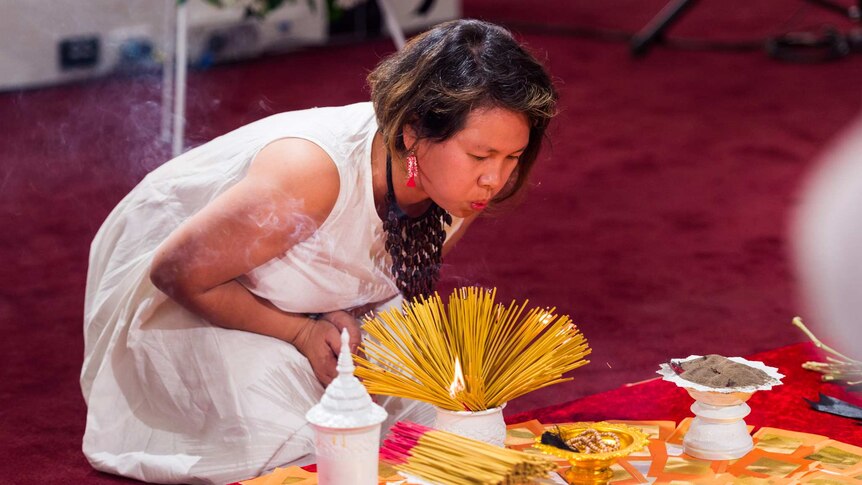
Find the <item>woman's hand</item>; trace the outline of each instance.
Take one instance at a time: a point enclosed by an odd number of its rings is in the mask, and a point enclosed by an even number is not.
[[[309,361],[315,375],[323,385],[327,386],[338,374],[336,369],[338,353],[341,345],[340,332],[331,322],[322,319],[318,320],[313,320],[309,318],[298,332],[293,344]]]
[[[343,329],[347,329],[349,338],[350,351],[355,354],[361,341],[360,324],[353,314],[346,311],[333,311],[322,315],[321,320],[328,322],[334,326],[340,334]],[[336,355],[340,349],[340,345],[336,350]]]
[[[349,337],[349,344],[351,352],[355,354],[361,341],[360,324],[354,315],[347,311],[334,311],[323,314],[318,320],[308,318],[297,334],[292,344],[309,360],[316,377],[326,386],[337,376],[337,361],[341,346],[341,333],[343,329],[347,329]]]
[[[358,351],[358,346],[361,342],[360,324],[355,315],[363,315],[376,306],[370,304],[363,307],[354,309],[347,311],[336,311],[323,314],[320,321],[325,321],[330,323],[337,328],[340,336],[341,329],[346,328],[348,332],[350,349],[353,354],[364,357],[363,353]],[[373,402],[378,403],[377,395],[370,395]],[[339,347],[340,345],[340,337],[339,338]]]

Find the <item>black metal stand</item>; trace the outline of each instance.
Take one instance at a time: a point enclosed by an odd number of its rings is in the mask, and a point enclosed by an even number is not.
[[[630,51],[635,58],[645,55],[654,43],[662,41],[666,30],[672,26],[674,22],[699,0],[670,0],[650,22],[634,35],[630,42]],[[807,2],[843,15],[858,23],[862,18],[862,0],[857,0],[856,4],[849,7],[829,0],[806,0]]]
[[[662,40],[665,32],[683,13],[694,5],[699,0],[671,0],[648,24],[632,37],[630,45],[631,54],[636,57],[644,55],[654,43]]]

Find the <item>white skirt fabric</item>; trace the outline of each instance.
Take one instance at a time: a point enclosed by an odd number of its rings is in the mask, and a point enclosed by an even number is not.
[[[321,397],[324,389],[314,376],[308,360],[290,344],[271,337],[217,327],[181,307],[149,282],[149,268],[155,248],[184,220],[243,177],[252,158],[259,148],[277,137],[294,136],[282,129],[294,119],[306,121],[310,115],[286,116],[252,124],[187,153],[154,171],[119,204],[103,225],[92,244],[85,305],[85,354],[81,377],[82,392],[88,408],[83,451],[95,469],[155,483],[226,483],[255,477],[277,466],[313,463],[313,432],[303,416]],[[384,429],[400,419],[432,424],[434,412],[430,405],[393,398],[382,398],[380,403],[390,413]],[[343,119],[344,110],[332,110],[332,117]],[[355,146],[370,146],[365,137],[357,141]],[[348,108],[365,114],[367,107]],[[322,118],[329,110],[311,113]],[[346,132],[359,130],[348,126]]]
[[[149,300],[129,331],[126,350],[113,354],[112,362],[97,376],[90,394],[87,428],[83,444],[85,454],[96,469],[156,483],[227,483],[256,476],[278,466],[314,463],[313,431],[305,420],[305,413],[319,401],[324,389],[314,375],[307,359],[291,345],[277,339],[246,332],[216,327],[192,314],[145,283],[137,290],[138,296]],[[429,406],[418,402],[386,397],[379,403],[390,413],[384,429],[403,419],[428,424],[433,423],[433,409]]]

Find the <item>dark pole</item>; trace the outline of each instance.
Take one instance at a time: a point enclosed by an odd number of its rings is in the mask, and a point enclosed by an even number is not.
[[[669,28],[678,17],[686,10],[695,4],[698,0],[672,0],[643,28],[637,33],[633,37],[631,41],[631,54],[636,57],[644,55],[648,50],[652,44],[662,39],[665,30]]]

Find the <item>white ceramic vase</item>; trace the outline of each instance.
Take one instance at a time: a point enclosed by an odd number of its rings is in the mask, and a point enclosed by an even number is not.
[[[435,428],[488,443],[497,446],[504,446],[506,434],[506,426],[503,416],[504,404],[498,407],[480,411],[453,411],[436,408]]]
[[[315,445],[318,470],[318,484],[328,484],[377,485],[379,480],[378,463],[378,456],[381,425],[378,424],[362,428],[346,429],[334,429],[312,425],[315,430]]]
[[[349,337],[345,328],[341,335],[341,350],[336,368],[339,374],[327,387],[320,401],[306,413],[306,418],[314,430],[318,480],[319,485],[378,485],[378,459],[381,424],[387,416],[386,410],[372,401],[365,388],[353,374],[355,368],[348,344]]]

